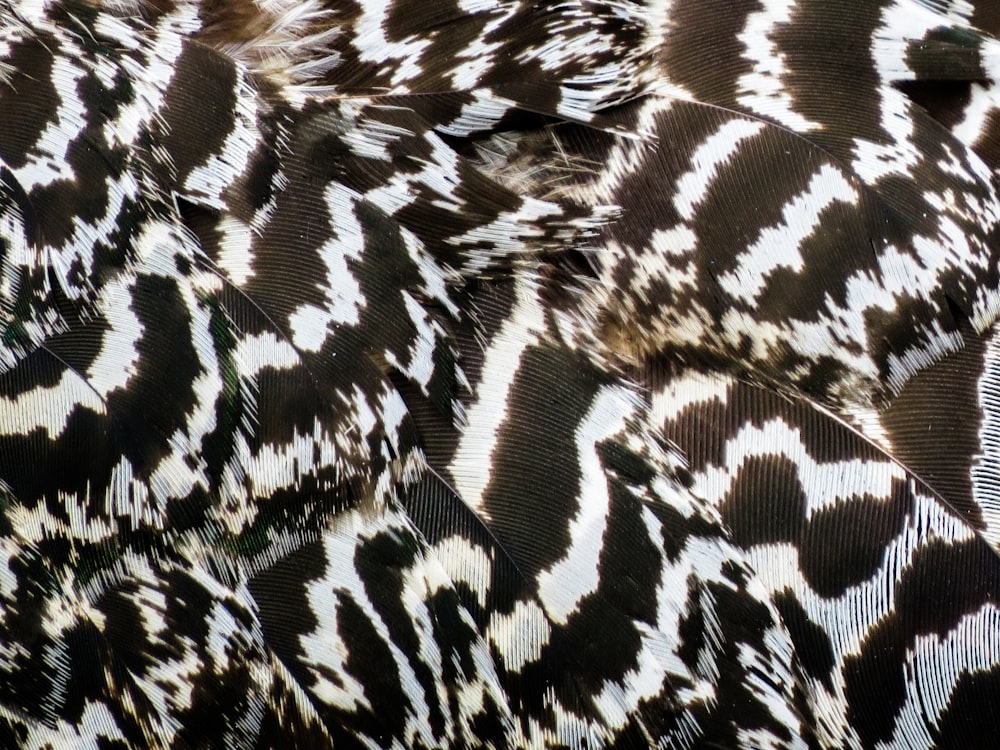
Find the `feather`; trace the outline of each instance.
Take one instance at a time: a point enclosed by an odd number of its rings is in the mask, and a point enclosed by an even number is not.
[[[989,710],[1000,672],[1000,488],[997,319],[1000,313],[997,93],[1000,22],[991,3],[941,0],[719,2],[715,0],[462,1],[0,0],[0,745],[7,747],[540,747],[913,748],[987,744],[999,729]]]

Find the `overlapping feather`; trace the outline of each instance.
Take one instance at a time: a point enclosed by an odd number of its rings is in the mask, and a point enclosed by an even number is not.
[[[998,202],[995,79],[1000,52],[992,6],[950,2],[384,2],[6,2],[0,5],[0,742],[9,747],[329,747],[929,747],[988,740],[1000,637],[997,424]]]

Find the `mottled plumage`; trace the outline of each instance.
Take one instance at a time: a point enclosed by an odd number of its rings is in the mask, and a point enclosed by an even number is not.
[[[988,746],[1000,731],[992,709],[1000,677],[1000,19],[988,0],[577,0],[566,2],[515,0],[0,0],[0,747],[912,748]]]

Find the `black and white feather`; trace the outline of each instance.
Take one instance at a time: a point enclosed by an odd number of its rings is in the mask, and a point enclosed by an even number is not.
[[[1000,14],[988,0],[543,0],[0,0],[0,748],[250,748],[929,748],[989,746],[1000,732],[993,706],[1000,678]]]

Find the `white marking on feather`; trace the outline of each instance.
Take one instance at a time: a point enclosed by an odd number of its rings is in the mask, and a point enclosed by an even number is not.
[[[455,65],[450,73],[454,91],[466,91],[477,87],[484,74],[490,71],[495,63],[494,54],[502,45],[502,41],[486,42],[496,29],[508,20],[518,7],[514,4],[499,6],[490,0],[483,2],[467,2],[463,0],[459,5],[462,10],[471,15],[486,12],[492,16],[484,25],[482,31],[470,42],[468,46],[456,55],[456,60],[461,62]],[[475,4],[480,7],[474,9]]]
[[[559,215],[562,209],[555,204],[527,197],[515,211],[504,211],[491,222],[473,227],[460,235],[447,238],[448,244],[465,249],[469,258],[462,266],[463,275],[470,275],[485,269],[497,258],[504,258],[526,250],[526,239],[540,234],[537,230],[525,228],[533,227],[546,217],[554,217]],[[474,248],[470,252],[467,248]]]
[[[706,198],[719,171],[734,155],[742,142],[755,136],[765,129],[766,123],[740,118],[725,121],[715,133],[705,139],[694,151],[691,156],[691,169],[677,179],[673,204],[683,219],[690,220],[694,218],[697,206]]]
[[[782,223],[762,230],[753,245],[736,257],[736,269],[718,277],[718,284],[732,296],[750,302],[754,302],[767,283],[768,274],[780,267],[785,267],[797,272],[802,270],[804,262],[801,252],[801,244],[823,228],[822,215],[832,204],[839,202],[853,204],[859,199],[856,191],[839,170],[828,164],[823,164],[813,176],[804,191],[788,201],[782,209]]]
[[[724,448],[724,466],[709,468],[701,485],[701,493],[712,503],[720,503],[730,488],[732,480],[749,459],[760,456],[775,456],[785,458],[791,462],[806,499],[806,519],[811,518],[820,511],[856,501],[871,503],[873,498],[891,499],[894,481],[904,481],[906,476],[902,468],[890,461],[865,461],[857,459],[820,463],[808,454],[799,430],[791,428],[780,419],[772,419],[758,427],[752,423],[744,425],[735,436],[727,441]],[[860,491],[864,497],[853,494]]]
[[[99,353],[92,362],[85,374],[88,381],[101,397],[105,397],[115,389],[125,387],[130,379],[136,372],[140,357],[137,345],[143,335],[145,329],[132,309],[132,293],[127,280],[119,277],[107,285],[102,296],[102,311],[108,324],[108,330],[104,332]]]
[[[545,696],[546,704],[550,709],[554,729],[547,725],[540,728],[532,727],[534,736],[536,731],[542,736],[526,746],[534,748],[566,747],[573,748],[595,748],[606,746],[607,738],[601,726],[595,721],[583,718],[572,708],[568,709],[559,701],[554,689],[549,688]]]
[[[480,606],[486,608],[492,574],[492,561],[484,549],[471,543],[461,536],[456,534],[439,541],[433,548],[433,552],[453,581],[465,583],[475,596]]]
[[[974,455],[971,473],[973,497],[981,512],[986,527],[981,534],[995,550],[1000,550],[1000,326],[994,326],[987,339],[985,351],[983,372],[977,383],[977,396],[982,415],[978,436],[981,453]]]
[[[915,346],[904,351],[902,355],[890,354],[887,358],[889,368],[888,383],[896,393],[900,391],[912,375],[929,366],[940,359],[942,355],[959,350],[964,344],[962,334],[956,331],[944,332],[939,323],[935,320],[930,327],[917,328],[921,341],[925,342],[923,346]]]
[[[483,504],[483,492],[489,483],[492,464],[490,458],[497,441],[497,433],[508,415],[509,395],[525,350],[537,342],[544,325],[543,311],[536,290],[525,280],[519,278],[516,289],[516,302],[491,345],[485,352],[481,379],[476,392],[476,400],[470,407],[467,414],[468,427],[463,434],[448,470],[456,481],[458,493],[474,511],[489,520]]]
[[[55,648],[59,648],[64,645],[65,634],[82,622],[89,622],[100,628],[104,627],[105,617],[71,582],[61,575],[56,587],[59,587],[43,600],[44,610],[40,619],[40,630],[51,639]]]
[[[222,211],[228,208],[223,196],[241,174],[245,171],[250,158],[262,137],[256,125],[256,93],[248,84],[240,70],[235,90],[236,108],[233,114],[233,127],[218,152],[209,156],[205,163],[192,169],[185,180],[184,187],[191,196],[200,199],[200,202]]]
[[[215,671],[220,672],[236,658],[244,661],[247,655],[236,650],[234,646],[245,639],[255,646],[261,646],[259,633],[254,630],[247,631],[235,618],[231,608],[238,602],[245,617],[250,614],[243,599],[248,596],[241,586],[234,592],[215,585],[209,586],[207,581],[202,584],[215,596],[206,620],[207,633],[202,644],[207,654],[214,662]],[[253,675],[253,669],[247,670]],[[204,576],[198,575],[198,580]],[[204,569],[196,568],[199,572]]]
[[[94,20],[93,24],[96,36],[102,36],[114,39],[118,46],[132,52],[140,49],[142,42],[136,35],[132,28],[114,13],[99,13]],[[138,3],[132,8],[125,9],[126,16],[140,12],[141,7]],[[116,4],[115,0],[112,0],[105,5],[112,7]],[[110,88],[113,84],[109,81],[106,85]]]
[[[338,220],[336,232],[332,238],[323,243],[319,253],[326,268],[326,282],[312,282],[321,288],[327,304],[322,308],[311,304],[302,305],[289,315],[288,321],[295,346],[306,351],[317,352],[321,349],[330,330],[342,325],[357,325],[360,320],[360,310],[366,305],[361,286],[348,264],[348,259],[356,260],[361,257],[363,232],[354,213],[354,195],[348,189],[335,185],[326,190],[331,212]],[[342,206],[343,211],[336,213]]]
[[[276,370],[290,369],[299,364],[299,355],[289,342],[269,331],[259,334],[247,335],[239,339],[233,351],[233,357],[239,364],[240,373],[245,376],[251,377],[256,375],[265,368],[272,368]]]
[[[227,212],[220,217],[216,228],[220,235],[218,256],[216,262],[219,268],[235,286],[240,287],[246,284],[254,275],[252,264],[254,256],[251,250],[253,231],[249,225]]]
[[[771,37],[771,33],[792,20],[792,12],[796,5],[795,0],[763,0],[762,9],[748,15],[745,27],[738,37],[746,47],[743,57],[753,65],[753,70],[740,76],[738,83],[739,91],[737,101],[752,110],[772,118],[794,131],[800,133],[820,128],[820,124],[809,120],[794,110],[792,97],[788,93],[784,78],[787,72],[784,61],[784,57]]]
[[[327,337],[329,316],[325,310],[313,305],[306,304],[299,307],[289,315],[289,325],[293,343],[298,349],[317,353],[322,347]]]
[[[13,310],[21,281],[21,268],[31,266],[36,254],[30,247],[23,215],[19,207],[14,202],[4,201],[0,206],[0,240],[6,249],[0,258],[0,304],[3,310]]]
[[[210,644],[195,643],[188,633],[166,633],[165,629],[148,633],[152,647],[165,645],[163,636],[179,645],[163,650],[171,655],[157,662],[147,672],[149,682],[154,688],[154,702],[159,702],[161,706],[169,707],[168,712],[189,707],[193,704],[196,680],[191,678],[200,673],[205,666],[197,646]],[[149,607],[150,601],[146,596],[150,593],[163,591],[166,583],[163,569],[155,569],[149,572],[138,594],[132,596],[133,603],[141,611]],[[192,566],[186,573],[190,583],[197,583],[202,592],[213,599],[212,607],[217,606],[216,601],[222,587],[198,567]],[[182,605],[191,604],[180,600],[173,603]],[[168,602],[172,597],[168,589],[167,593]],[[206,622],[207,627],[211,628],[211,622]],[[178,570],[172,564],[169,569]],[[157,601],[159,595],[151,601]]]
[[[365,199],[380,208],[389,215],[394,215],[399,211],[417,200],[417,196],[413,190],[411,182],[413,176],[405,172],[395,172],[390,178],[377,187],[370,190],[363,195]]]
[[[165,518],[162,512],[162,506],[157,506],[150,502],[150,492],[145,482],[136,479],[133,465],[123,455],[112,471],[107,492],[105,497],[104,512],[111,519],[130,519],[133,529],[145,524],[152,528],[165,528]]]
[[[560,100],[556,108],[557,113],[567,119],[585,122],[589,121],[598,110],[618,101],[626,100],[628,94],[634,95],[641,84],[637,70],[632,70],[616,61],[600,66],[591,66],[586,73],[573,76],[560,86]],[[625,138],[635,138],[640,137],[630,131],[622,130],[619,134]],[[623,80],[629,80],[628,86],[623,86]]]
[[[480,92],[475,92],[473,100],[464,104],[459,114],[453,121],[438,126],[437,131],[445,135],[463,137],[475,132],[487,130],[500,120],[507,112],[516,108],[516,103],[512,100]]]
[[[289,441],[278,444],[268,443],[260,447],[255,455],[244,457],[242,464],[246,476],[250,481],[255,497],[268,497],[278,490],[296,485],[301,477],[312,473],[317,469],[333,465],[336,458],[336,450],[333,443],[318,422],[314,422],[312,435],[305,435],[295,432]]]
[[[367,398],[358,385],[356,383],[351,386],[351,395],[347,400],[351,407],[354,418],[354,423],[364,436],[371,435],[378,423],[378,417],[369,402]]]
[[[457,7],[469,15],[476,15],[482,13],[498,13],[506,7],[498,3],[494,0],[457,0]],[[505,20],[508,16],[502,16]],[[515,4],[510,7],[517,7]]]
[[[757,545],[746,550],[746,559],[756,573],[759,581],[771,592],[787,591],[794,595],[809,617],[829,635],[834,657],[832,693],[815,682],[815,688],[823,690],[817,704],[823,704],[825,715],[844,717],[848,706],[843,679],[838,677],[845,658],[859,654],[872,629],[895,607],[896,586],[922,548],[931,543],[953,544],[974,539],[975,535],[963,522],[941,507],[934,498],[915,493],[913,503],[899,533],[887,543],[880,563],[869,578],[847,588],[838,596],[819,596],[805,578],[798,551],[793,544],[777,543]],[[695,491],[700,489],[704,478],[698,476]]]
[[[91,291],[88,278],[81,284],[70,280],[74,270],[88,276],[94,271],[94,248],[102,243],[113,246],[110,237],[120,230],[119,215],[127,199],[136,199],[139,195],[139,187],[131,173],[127,172],[116,180],[106,179],[107,199],[107,209],[104,215],[96,219],[93,223],[81,221],[79,217],[72,218],[73,234],[60,248],[44,247],[43,252],[45,261],[52,270],[63,292],[72,299],[77,299]],[[154,229],[143,231],[143,242],[148,236],[177,245],[181,244],[180,238],[161,224]],[[134,244],[139,253],[149,252],[149,246],[140,241]]]
[[[313,631],[299,636],[299,645],[302,651],[302,660],[315,680],[309,691],[322,703],[353,713],[361,709],[371,711],[372,707],[365,694],[364,685],[353,676],[346,665],[350,652],[340,633],[338,618],[337,592],[333,587],[352,584],[361,588],[359,592],[363,597],[363,585],[356,581],[346,579],[353,567],[354,545],[358,541],[356,535],[364,526],[354,511],[343,514],[338,520],[338,529],[327,533],[323,539],[325,574],[332,577],[319,577],[305,585],[308,608],[316,621]],[[340,582],[343,571],[345,580]]]
[[[434,686],[438,701],[443,705],[447,702],[446,686],[443,674],[443,655],[435,636],[435,619],[428,604],[432,596],[443,589],[453,590],[452,582],[444,569],[436,559],[419,553],[409,567],[401,572],[401,601],[412,622],[414,631],[419,642],[418,654],[413,654],[420,664],[432,670]],[[446,715],[446,720],[450,725],[450,716]],[[450,735],[450,726],[445,733]]]
[[[589,204],[600,204],[609,202],[624,180],[642,168],[656,145],[649,142],[619,138],[609,153],[597,174],[596,179],[570,189],[570,194]],[[674,103],[672,98],[652,94],[641,101],[636,119],[636,132],[655,132],[657,118],[671,109]]]
[[[35,28],[46,26],[49,19],[46,16],[47,8],[51,4],[51,0],[22,0],[16,7],[16,13],[10,12],[11,19],[4,18],[4,23],[13,25],[13,20],[18,20],[25,24]],[[15,26],[12,28],[19,28]]]
[[[647,246],[655,255],[656,260],[644,258],[630,267],[633,273],[627,294],[639,301],[646,303],[656,302],[649,293],[654,287],[654,282],[662,282],[665,276],[669,276],[670,288],[676,294],[687,289],[695,291],[701,282],[700,265],[694,252],[697,248],[698,238],[695,232],[684,223],[667,229],[656,229],[651,235]],[[602,253],[602,278],[613,297],[619,297],[622,293],[616,280],[616,267],[606,261],[612,258],[630,259],[634,252],[625,250],[613,240],[606,243],[606,247]],[[668,259],[666,263],[659,262],[659,258]]]
[[[310,689],[325,702],[353,711],[360,705],[371,708],[364,694],[364,687],[351,676],[346,667],[347,648],[340,635],[337,620],[338,603],[348,597],[361,610],[379,639],[387,648],[396,667],[399,685],[405,693],[412,712],[408,717],[409,746],[435,744],[429,729],[429,710],[421,684],[414,671],[408,654],[402,651],[393,638],[385,621],[367,594],[365,582],[359,576],[355,567],[357,551],[376,534],[387,532],[416,544],[404,517],[390,511],[370,521],[354,511],[333,531],[323,535],[323,545],[326,561],[325,576],[312,581],[306,586],[310,610],[319,622],[314,632],[299,637],[306,665],[317,681]],[[431,617],[420,590],[405,586],[403,604],[417,633],[432,631]],[[343,684],[336,685],[326,677],[332,670]],[[425,656],[433,644],[429,642],[420,647]],[[311,665],[322,665],[321,670]]]
[[[402,367],[391,352],[386,350],[385,354],[388,361],[417,382],[426,396],[428,384],[435,372],[434,356],[438,335],[444,336],[438,324],[429,319],[422,305],[408,291],[403,291],[402,295],[405,308],[417,332],[412,341],[409,367]]]
[[[913,747],[934,745],[934,736],[940,737],[940,722],[948,708],[952,695],[960,679],[994,671],[1000,664],[1000,612],[994,604],[988,602],[974,612],[963,615],[944,636],[933,633],[916,635],[913,646],[906,650],[904,672],[908,677],[905,683],[906,700],[898,711],[892,740],[877,744],[878,750],[908,750]]]
[[[106,124],[104,130],[109,143],[133,144],[143,127],[149,125],[162,109],[165,91],[175,72],[177,60],[183,50],[183,38],[179,33],[196,30],[200,26],[199,7],[195,4],[184,3],[177,6],[173,12],[165,16],[142,37],[143,54],[140,61],[127,54],[120,59],[120,64],[135,89],[135,100],[121,107],[117,120]],[[129,36],[117,35],[127,46],[131,44]],[[113,34],[115,29],[109,27],[108,32]]]
[[[62,537],[74,540],[84,540],[90,543],[106,541],[114,536],[118,530],[99,517],[89,515],[85,509],[91,500],[89,485],[82,493],[70,494],[58,491],[57,504],[63,511],[58,518],[51,513],[43,500],[34,506],[20,505],[12,505],[7,515],[20,543],[29,544],[56,537]],[[61,517],[64,513],[66,520]]]
[[[400,233],[408,254],[416,265],[423,283],[422,290],[424,299],[437,301],[451,316],[458,316],[458,307],[449,295],[448,281],[458,280],[458,273],[452,269],[442,267],[426,250],[418,238],[408,229],[401,227]]]
[[[13,601],[19,582],[19,577],[11,568],[11,560],[17,560],[21,553],[21,548],[17,542],[8,536],[4,536],[0,541],[0,600],[7,601]],[[12,648],[14,644],[6,643],[1,648]]]
[[[518,601],[509,614],[493,613],[486,631],[488,640],[494,645],[503,661],[504,670],[518,672],[526,665],[540,659],[543,649],[548,642],[551,635],[551,630],[545,612],[533,601]]]
[[[365,113],[361,111],[364,100],[356,102],[345,102],[341,105],[345,110],[349,108],[353,109],[354,120],[353,127],[348,127],[341,137],[353,152],[364,158],[392,162],[394,149],[391,148],[400,138],[415,135],[411,130],[370,118],[372,113]],[[370,106],[375,110],[383,109],[390,110],[395,108]]]
[[[634,710],[641,702],[659,694],[665,677],[697,685],[694,691],[679,691],[678,698],[683,702],[714,698],[714,688],[703,677],[711,673],[713,681],[718,679],[718,666],[699,657],[699,674],[693,674],[677,653],[681,645],[679,635],[685,595],[692,580],[702,581],[717,578],[719,565],[726,558],[720,547],[707,540],[692,538],[681,556],[673,564],[664,559],[659,583],[656,590],[657,614],[655,624],[633,621],[640,635],[640,649],[635,660],[638,666],[627,673],[622,681],[606,681],[594,700],[609,725],[621,728],[627,720],[627,712]],[[643,508],[643,517],[651,543],[656,547],[662,546],[662,524],[648,508]],[[712,609],[707,608],[706,617],[711,619]],[[708,637],[715,635],[709,626]]]
[[[866,184],[873,184],[888,176],[899,175],[912,179],[912,169],[920,164],[922,157],[921,152],[909,141],[913,134],[912,121],[907,113],[908,103],[902,93],[892,91],[883,93],[883,116],[881,120],[883,129],[889,133],[890,138],[885,142],[878,143],[860,138],[854,138],[854,159],[851,163],[851,167]]]
[[[580,471],[580,488],[578,498],[578,510],[569,523],[570,544],[563,558],[538,575],[538,594],[550,617],[558,624],[565,624],[569,616],[584,597],[597,589],[599,582],[599,561],[610,505],[606,474],[597,451],[597,444],[625,429],[626,417],[635,410],[634,396],[628,389],[620,387],[606,387],[599,392],[587,414],[575,430],[575,442]]]
[[[382,394],[379,401],[382,425],[388,438],[395,446],[398,442],[398,428],[410,414],[406,403],[397,390],[388,387]]]
[[[363,254],[365,233],[358,220],[355,212],[358,196],[351,190],[337,183],[332,183],[325,192],[331,227],[334,227],[334,235],[321,246],[320,255],[326,267],[326,279],[320,283],[327,301],[324,328],[331,324],[357,325],[360,319],[359,312],[365,305],[365,299],[359,283],[348,261],[359,261]]]
[[[420,64],[422,54],[432,43],[432,39],[411,34],[401,41],[391,42],[386,36],[384,25],[393,4],[390,0],[370,0],[362,5],[362,12],[355,25],[355,36],[353,43],[361,60],[384,64],[388,60],[396,60],[398,64],[390,80],[391,84],[395,86],[419,76],[422,71]]]
[[[881,80],[877,88],[880,104],[882,129],[890,136],[888,142],[877,142],[855,138],[853,169],[866,183],[871,184],[882,178],[895,174],[912,177],[911,169],[922,161],[922,153],[911,141],[913,134],[913,121],[910,115],[911,104],[904,94],[893,87],[893,80],[912,78],[912,73],[905,65],[906,41],[923,39],[927,32],[942,25],[942,14],[913,3],[887,3],[881,14],[880,25],[874,32],[871,53],[876,71]]]
[[[201,437],[214,430],[216,425],[216,403],[223,390],[223,380],[218,368],[218,354],[216,350],[216,342],[211,330],[210,314],[200,303],[193,289],[188,285],[180,283],[179,288],[181,296],[186,306],[190,322],[189,339],[198,360],[200,371],[191,384],[192,391],[195,397],[194,409],[188,415],[185,431],[180,432],[173,437],[179,444],[189,441],[196,444],[200,442]],[[200,454],[200,445],[192,450],[192,454]]]
[[[78,373],[66,369],[57,384],[50,387],[39,386],[10,398],[0,396],[0,433],[7,435],[27,435],[38,429],[46,430],[49,440],[56,440],[66,427],[70,416],[78,409],[88,409],[99,414],[105,413],[103,401],[84,381]]]
[[[851,379],[843,384],[840,394],[849,401],[870,400],[875,383],[881,383],[880,371],[870,356],[859,356],[846,345],[852,342],[868,351],[868,339],[858,335],[868,329],[870,311],[880,309],[891,314],[897,312],[898,300],[913,296],[918,290],[937,288],[939,274],[949,261],[940,241],[917,236],[912,244],[921,262],[914,262],[914,253],[901,251],[892,245],[886,245],[877,252],[878,271],[854,273],[846,281],[846,304],[841,306],[828,296],[823,300],[827,313],[818,321],[790,318],[778,323],[759,321],[740,309],[729,310],[723,317],[722,334],[727,344],[739,347],[748,331],[752,331],[753,358],[765,360],[775,351],[785,350],[789,347],[813,360],[821,356],[830,356],[853,365]],[[924,347],[912,347],[899,356],[890,354],[888,361],[890,371],[889,385],[896,390],[919,368],[961,345],[961,334],[944,331],[938,323],[917,329]]]
[[[433,204],[447,209],[451,209],[464,205],[465,201],[458,198],[455,193],[456,189],[463,184],[460,175],[460,164],[458,155],[433,133],[426,133],[423,138],[430,149],[430,156],[423,163],[423,169],[409,177],[412,184],[427,186],[437,197]]]
[[[58,106],[53,120],[47,122],[30,151],[31,155],[24,166],[11,170],[26,193],[31,193],[35,188],[48,186],[57,181],[75,182],[76,176],[67,157],[69,147],[74,144],[86,125],[87,106],[80,98],[77,92],[80,82],[86,73],[75,61],[71,61],[67,54],[53,56],[51,79],[58,95]]]
[[[736,734],[741,740],[738,746],[757,749],[772,748],[778,750],[784,748],[795,748],[805,750],[808,746],[803,738],[797,735],[801,720],[798,712],[794,708],[793,685],[798,682],[798,675],[794,676],[789,672],[794,660],[791,643],[783,629],[770,628],[765,634],[766,650],[760,651],[740,643],[738,649],[738,661],[743,666],[746,677],[744,683],[779,723],[790,730],[789,734],[794,738],[790,744],[784,739],[779,740],[770,730],[740,728]]]
[[[681,224],[665,229],[656,229],[650,237],[649,246],[654,252],[675,260],[688,256],[697,246],[698,236],[687,224]],[[656,268],[647,268],[645,264],[640,264],[636,272],[638,279],[632,283],[642,288],[647,288],[649,279],[660,276]],[[693,284],[697,276],[696,271],[686,268],[683,272],[678,269],[677,276],[681,283]]]
[[[191,459],[200,446],[196,442],[190,451],[183,432],[179,430],[171,436],[170,443],[172,449],[169,454],[161,459],[149,479],[149,483],[154,501],[162,507],[169,499],[188,497],[198,485],[209,492],[212,484],[203,472],[204,461],[191,462]]]
[[[223,379],[219,371],[214,339],[209,328],[209,316],[196,300],[190,288],[182,285],[181,292],[188,309],[190,323],[189,338],[199,361],[200,371],[191,384],[195,400],[191,411],[186,416],[186,424],[170,436],[171,452],[161,460],[150,478],[150,484],[157,499],[168,497],[183,497],[199,484],[210,492],[210,482],[204,473],[206,463],[201,457],[202,439],[216,429],[216,406],[224,387]]]
[[[672,378],[665,387],[651,393],[651,417],[653,424],[660,426],[669,421],[675,420],[689,407],[704,408],[702,404],[711,401],[723,406],[728,402],[730,381],[725,375],[701,373],[693,369],[685,370],[681,377]]]
[[[25,747],[39,748],[71,746],[77,750],[95,750],[117,741],[127,744],[129,740],[121,731],[119,717],[107,702],[85,700],[80,710],[80,718],[71,724],[61,719],[53,719],[47,722],[37,721],[24,722],[22,713],[7,717],[12,726],[19,726],[23,722],[27,729],[27,735],[24,739]],[[173,738],[172,734],[164,731],[155,735],[157,741],[166,744],[172,744]]]

